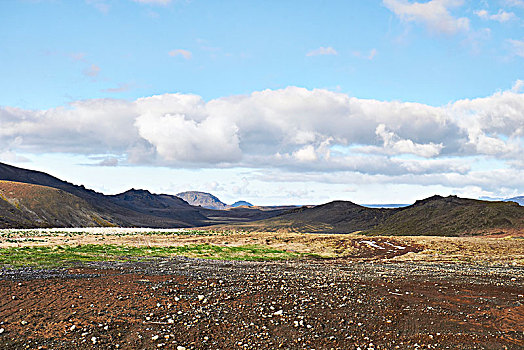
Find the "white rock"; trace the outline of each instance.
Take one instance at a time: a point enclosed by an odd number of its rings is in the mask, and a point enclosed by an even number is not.
[[[153,335],[151,339],[155,341],[155,340],[159,339],[159,336],[158,335],[154,335],[154,337]]]
[[[0,328],[0,334],[4,333],[5,331],[5,329],[4,328]]]
[[[187,349],[183,346],[177,346],[177,350],[185,350]]]
[[[73,324],[69,329],[71,330],[69,331],[74,331],[76,328],[75,324],[74,326]]]
[[[91,339],[92,343],[95,344],[97,343],[97,338],[93,336]]]
[[[203,295],[198,295],[198,300],[201,301],[206,297]]]
[[[273,314],[276,315],[282,315],[283,314],[283,310],[278,310],[280,311],[277,311]]]

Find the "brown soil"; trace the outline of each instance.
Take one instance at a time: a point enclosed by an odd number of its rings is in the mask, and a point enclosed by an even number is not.
[[[175,257],[170,259],[125,263],[102,262],[61,270],[0,270],[0,328],[0,349],[148,349],[184,347],[188,349],[276,349],[520,349],[524,348],[524,270],[520,267],[485,266],[462,264],[396,262],[387,264],[381,260],[360,262],[347,259],[320,261],[295,261],[274,263],[224,262]]]

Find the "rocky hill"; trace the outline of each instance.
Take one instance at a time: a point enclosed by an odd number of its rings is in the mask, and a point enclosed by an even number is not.
[[[221,201],[216,197],[210,193],[195,191],[188,191],[182,192],[177,194],[176,196],[184,200],[188,203],[194,206],[198,206],[209,209],[222,210],[229,208],[229,206]]]

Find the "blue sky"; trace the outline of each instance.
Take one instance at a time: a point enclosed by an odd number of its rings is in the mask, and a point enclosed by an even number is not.
[[[524,0],[479,1],[443,0],[423,1],[273,1],[79,0],[1,1],[0,7],[0,161],[45,171],[111,194],[133,186],[169,193],[192,189],[210,191],[229,202],[244,198],[258,204],[319,203],[337,198],[361,202],[407,202],[436,193],[469,196],[509,196],[523,194],[524,74]]]

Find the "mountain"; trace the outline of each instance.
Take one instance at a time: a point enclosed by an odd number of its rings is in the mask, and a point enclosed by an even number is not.
[[[232,204],[231,207],[238,207],[242,206],[253,207],[253,204],[250,203],[246,201],[240,200],[242,201],[238,201]]]
[[[336,201],[313,207],[305,207],[289,211],[270,219],[236,225],[246,230],[269,231],[307,232],[316,233],[346,233],[359,232],[372,235],[420,235],[451,236],[502,233],[524,233],[524,208],[513,202],[497,202],[468,199],[452,196],[446,197],[434,196],[416,202],[412,205],[406,207],[389,209],[383,208],[368,208],[346,201]]]
[[[524,208],[513,202],[491,201],[485,201],[448,196],[448,197],[434,196],[426,199],[417,201],[412,206],[396,209],[396,213],[388,218],[381,224],[366,232],[371,234],[392,235],[425,235],[446,236],[469,235],[500,233],[524,232]]]
[[[188,203],[194,206],[200,206],[204,208],[210,209],[223,210],[228,208],[229,206],[222,202],[216,197],[210,193],[194,191],[188,191],[182,192],[177,194],[176,196],[183,199]]]
[[[64,181],[45,173],[12,166],[4,163],[0,163],[0,180],[16,182],[43,186],[60,190],[68,193],[86,202],[100,217],[114,225],[124,227],[180,228],[187,227],[197,227],[236,222],[266,219],[282,213],[289,208],[279,207],[267,209],[255,208],[234,208],[234,210],[214,210],[193,206],[176,196],[164,194],[153,194],[146,190],[138,190],[134,189],[115,195],[107,195]],[[36,226],[19,215],[13,216],[12,206],[0,201],[0,221],[4,218],[7,226],[12,227],[33,227]],[[70,210],[61,206],[59,200],[53,202],[57,210]],[[81,226],[91,226],[91,224],[79,221],[72,221]],[[57,222],[56,225],[63,226],[69,226],[73,225],[66,222]],[[11,195],[15,198],[20,187]]]
[[[298,232],[321,233],[348,233],[370,229],[382,222],[389,216],[394,213],[394,209],[368,208],[358,205],[348,201],[334,201],[325,204],[311,207],[306,206],[294,209],[272,218],[266,220],[248,223],[241,225],[243,228],[261,231],[277,231]]]
[[[522,206],[524,206],[524,196],[519,196],[517,197],[510,198],[508,199],[503,200],[505,201],[512,201],[517,203]]]
[[[8,181],[0,181],[0,211],[2,214],[0,217],[0,228],[27,228],[50,227],[69,227],[112,226],[111,218],[105,217],[83,199],[59,189],[38,185]]]

